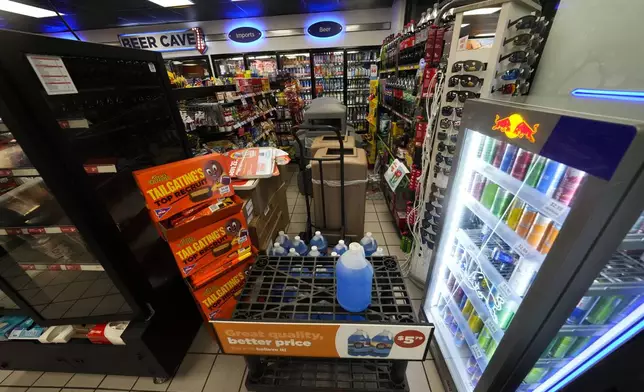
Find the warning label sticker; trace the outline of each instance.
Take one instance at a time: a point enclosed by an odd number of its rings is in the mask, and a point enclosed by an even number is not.
[[[37,55],[29,54],[27,57],[48,95],[78,94],[78,90],[74,84],[70,75],[61,57],[55,56]]]

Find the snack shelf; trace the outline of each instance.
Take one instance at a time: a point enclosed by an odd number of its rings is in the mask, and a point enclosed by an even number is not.
[[[38,171],[34,168],[0,168],[0,177],[30,177],[39,176]],[[92,165],[84,165],[85,173],[92,174],[117,173],[116,165],[110,164],[94,164]]]
[[[29,227],[6,227],[0,228],[0,236],[17,235],[23,235],[56,234],[61,234],[76,233],[77,231],[76,226],[66,225],[57,225],[55,226]]]
[[[417,64],[413,65],[409,65],[399,66],[398,69],[400,71],[416,70],[419,69],[419,65]]]
[[[241,122],[236,123],[231,127],[235,129],[236,129],[241,127],[247,124],[249,124],[253,122],[257,119],[261,117],[265,116],[276,110],[275,108],[272,108],[268,110],[256,115],[249,118]]]
[[[413,123],[413,120],[410,118],[398,112],[386,104],[385,103],[381,103],[381,107],[382,106],[387,109],[398,117],[407,122],[411,124]]]
[[[479,297],[474,289],[470,288],[462,274],[460,268],[457,267],[455,260],[452,259],[445,263],[455,277],[460,286],[461,287],[472,304],[475,310],[490,332],[494,340],[498,343],[500,342],[503,336],[503,330],[498,325],[498,324],[491,315],[489,310],[481,298]]]
[[[100,272],[104,271],[104,267],[100,264],[88,264],[68,263],[60,264],[62,263],[49,264],[45,263],[41,264],[33,263],[19,263],[19,265],[23,270],[28,271],[85,271]]]
[[[231,104],[236,102],[234,101],[240,101],[238,100],[259,96],[263,96],[267,94],[271,94],[280,91],[278,90],[268,90],[270,91],[266,91],[255,93],[249,93],[237,96],[225,102],[222,103],[225,104]]]
[[[536,262],[540,265],[544,262],[545,256],[536,250],[514,231],[470,195],[466,194],[464,198],[465,205],[489,227],[515,252],[525,259]]]
[[[528,185],[484,161],[479,159],[474,166],[475,170],[484,176],[518,197],[534,208],[540,213],[555,221],[559,226],[563,224],[570,210],[569,207],[551,198]]]
[[[362,88],[348,88],[347,91],[369,91],[370,89],[369,87],[366,87]]]
[[[474,243],[464,230],[459,229],[456,234],[456,238],[470,256],[477,261],[484,275],[487,277],[491,284],[495,286],[500,294],[507,300],[514,302],[518,305],[521,303],[521,298],[512,290],[507,282],[503,277]]]
[[[267,135],[273,131],[272,128],[271,130],[267,130],[263,132],[251,142],[246,146],[247,148],[252,147],[260,140],[267,136]]]
[[[451,295],[447,292],[447,288],[443,286],[443,294],[449,308],[461,332],[463,333],[465,341],[476,360],[481,370],[484,370],[488,364],[487,358],[484,352],[480,347],[477,339],[471,330],[468,324],[457,305],[454,301]]]

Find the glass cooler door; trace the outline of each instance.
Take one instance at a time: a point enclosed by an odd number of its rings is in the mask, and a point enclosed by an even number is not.
[[[368,124],[366,119],[368,114],[371,71],[371,65],[377,63],[378,59],[378,50],[355,50],[347,51],[347,123],[351,124],[359,132],[366,132],[368,129]]]
[[[287,54],[281,54],[280,59],[282,69],[298,80],[301,87],[301,91],[300,95],[307,105],[312,100],[311,89],[312,89],[311,82],[310,53],[289,53]]]
[[[45,183],[4,124],[0,144],[0,280],[8,289],[0,293],[0,309],[18,309],[11,295],[16,296],[30,308],[21,310],[23,314],[30,314],[45,320],[59,320],[64,324],[66,320],[91,316],[114,315],[123,320],[132,318],[132,310],[113,282],[107,275],[102,266],[88,249],[83,237],[72,224]]]
[[[212,56],[211,58],[217,76],[224,85],[235,85],[235,77],[243,77],[245,70],[244,56],[240,55],[236,57],[218,57]]]
[[[266,78],[273,80],[276,78],[278,70],[277,61],[277,55],[248,55],[247,57],[249,68],[254,76]]]
[[[336,51],[334,52],[326,52],[314,53],[313,57],[315,89],[315,97],[332,97],[344,104],[344,51]]]
[[[457,172],[452,180],[448,212],[444,222],[429,289],[424,305],[425,312],[431,315],[436,326],[436,338],[459,391],[473,391],[515,315],[542,264],[553,246],[586,177],[585,172],[520,148],[513,144],[500,132],[494,138],[467,128],[463,135]],[[442,189],[434,188],[431,201],[432,206],[430,224],[438,224],[444,196]],[[438,161],[456,159],[441,152]],[[519,126],[530,127],[526,122]]]

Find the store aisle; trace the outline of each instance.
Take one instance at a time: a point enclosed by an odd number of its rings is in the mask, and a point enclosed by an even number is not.
[[[175,376],[163,384],[155,384],[151,378],[108,375],[95,375],[66,373],[11,371],[0,370],[0,392],[95,392],[138,391],[196,392],[248,392],[242,382],[245,378],[246,366],[242,357],[220,354],[218,345],[211,337],[204,326],[199,331]],[[365,230],[371,231],[386,254],[394,255],[399,258],[407,256],[399,249],[400,240],[383,200],[366,200]],[[433,359],[422,362],[409,362],[407,376],[411,392],[444,392]],[[292,236],[304,229],[306,218],[306,210],[303,199],[297,191],[297,178],[294,174],[298,167],[289,164],[290,179],[287,194],[291,217],[291,223],[287,229],[287,233]],[[418,311],[422,297],[422,290],[408,281],[407,285],[416,311]]]

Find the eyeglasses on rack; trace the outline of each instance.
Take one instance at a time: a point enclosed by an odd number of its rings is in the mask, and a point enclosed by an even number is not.
[[[509,83],[503,85],[499,88],[493,90],[492,92],[499,92],[505,95],[510,95],[527,94],[529,87],[529,83]]]
[[[508,28],[513,27],[517,30],[523,30],[530,29],[530,33],[536,33],[542,35],[546,28],[549,24],[549,22],[543,18],[539,18],[533,15],[527,15],[516,20],[508,22]]]
[[[446,151],[451,154],[454,154],[456,147],[457,146],[453,145],[447,144],[441,141],[438,145],[438,151],[440,152],[444,152]]]
[[[539,55],[537,53],[521,50],[520,51],[516,51],[500,57],[499,62],[503,61],[507,59],[511,63],[522,63],[533,64],[536,59]]]
[[[442,172],[444,175],[449,176],[451,173],[451,168],[447,167],[442,167],[437,165],[434,167],[434,171],[435,175],[437,175]]]
[[[448,129],[453,126],[453,129],[457,131],[460,130],[460,126],[461,122],[460,120],[453,120],[445,118],[443,118],[442,120],[441,118],[439,125],[441,129]]]
[[[447,156],[445,156],[440,153],[439,152],[436,156],[436,162],[439,163],[444,163],[450,166],[452,165],[452,158]]]
[[[444,141],[445,140],[449,139],[452,143],[456,143],[458,140],[458,136],[457,134],[453,134],[449,135],[448,134],[447,132],[438,132],[437,136],[438,140]]]
[[[527,78],[532,71],[532,69],[528,68],[520,67],[522,68],[513,68],[505,71],[499,74],[497,74],[497,78],[501,78],[503,80],[510,81],[522,78]]]
[[[461,107],[443,106],[441,109],[441,114],[444,116],[451,116],[454,111],[455,111],[458,117],[462,117],[463,108]]]
[[[457,75],[451,77],[448,81],[448,87],[456,87],[459,83],[463,87],[469,88],[478,86],[479,84],[483,85],[483,79],[473,75]]]
[[[463,103],[468,99],[479,98],[481,94],[468,91],[457,91],[453,90],[448,92],[446,96],[446,101],[451,102],[458,97],[459,102]]]
[[[470,72],[474,72],[483,71],[487,69],[487,64],[477,60],[466,60],[464,61],[460,61],[453,64],[452,68],[452,72],[456,73],[461,71]]]
[[[508,43],[512,43],[515,46],[528,46],[534,49],[538,48],[542,40],[538,35],[528,33],[524,33],[505,39],[502,46],[506,46]]]

